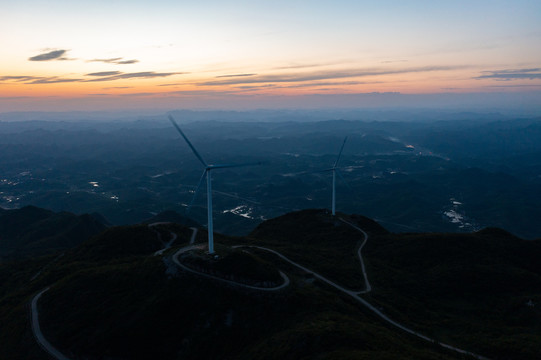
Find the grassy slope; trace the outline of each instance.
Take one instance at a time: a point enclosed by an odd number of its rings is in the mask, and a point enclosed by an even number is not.
[[[52,266],[32,285],[23,286],[24,293],[15,296],[15,306],[22,309],[32,293],[36,292],[47,284],[54,284],[40,301],[42,329],[50,341],[68,354],[102,357],[107,356],[114,359],[181,359],[236,358],[244,359],[359,358],[384,359],[396,358],[427,359],[450,359],[454,357],[385,326],[350,298],[304,278],[298,271],[277,259],[272,260],[292,278],[292,286],[285,291],[270,293],[240,289],[180,272],[165,258],[155,257],[151,254],[160,246],[153,231],[143,226],[111,228],[100,236],[69,252]],[[39,359],[47,357],[20,349],[24,343],[12,341],[17,337],[4,334],[3,338],[12,340],[0,353],[1,358]],[[6,315],[10,323],[26,328],[20,312]],[[179,235],[178,245],[188,244],[190,235],[189,229],[177,228]],[[28,329],[23,329],[19,336],[28,336]]]
[[[4,295],[0,295],[0,317],[15,331],[0,330],[0,359],[33,359],[46,358],[32,342],[24,309],[32,294],[53,283],[51,289],[40,301],[42,327],[47,337],[65,352],[80,355],[109,356],[114,359],[205,359],[209,358],[270,359],[280,358],[291,359],[313,358],[330,359],[436,359],[461,358],[387,326],[352,299],[304,276],[301,272],[270,254],[254,252],[287,273],[292,278],[292,286],[284,291],[273,293],[243,290],[181,272],[168,259],[151,256],[161,245],[153,231],[144,226],[113,228],[67,253],[34,282],[24,280],[43,264],[37,263],[14,273],[26,275],[6,286]],[[496,358],[529,358],[539,350],[538,308],[523,308],[526,298],[538,301],[538,243],[525,242],[494,230],[472,235],[392,235],[365,217],[349,217],[372,234],[365,252],[370,279],[376,291],[368,297],[394,318],[436,337]],[[266,222],[256,229],[248,239],[217,236],[216,242],[234,244],[243,242],[275,248],[293,259],[345,286],[363,287],[356,250],[362,238],[359,233],[320,211],[303,211]],[[191,232],[188,228],[168,225],[180,235],[176,247],[188,243]],[[513,288],[516,278],[522,286]],[[206,237],[200,232],[199,241]]]
[[[322,210],[308,210],[288,214],[267,221],[259,225],[249,236],[250,244],[260,246],[266,246],[281,252],[292,260],[312,269],[317,269],[321,274],[346,287],[364,289],[364,280],[360,269],[357,250],[362,241],[362,234],[327,214]]]
[[[473,234],[373,234],[365,250],[365,256],[374,292],[370,295],[372,300],[385,308],[386,312],[397,320],[402,321],[441,341],[457,344],[496,359],[534,359],[541,351],[541,264],[538,260],[541,255],[541,242],[521,240],[499,229],[489,229]],[[531,300],[538,305],[532,308],[526,304]]]
[[[0,256],[4,255],[13,258],[18,258],[43,255],[73,247],[79,244],[104,230],[105,226],[88,214],[78,216],[67,212],[58,213],[30,206],[19,209],[3,211],[0,215]]]

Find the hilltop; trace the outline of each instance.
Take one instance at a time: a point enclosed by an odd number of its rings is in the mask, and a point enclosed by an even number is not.
[[[0,215],[0,258],[17,258],[44,255],[67,249],[75,246],[104,230],[106,227],[99,218],[87,214],[77,215],[66,212],[55,212],[32,206],[26,206],[20,209],[10,210],[1,210]]]
[[[372,220],[361,216],[341,214],[334,218],[323,210],[308,210],[291,213],[263,222],[248,237],[215,236],[218,261],[211,264],[220,276],[235,272],[242,279],[243,263],[255,272],[272,277],[281,270],[292,282],[279,291],[260,291],[187,272],[175,265],[172,255],[190,243],[192,229],[175,224],[114,227],[66,252],[33,281],[13,283],[0,294],[0,317],[7,326],[0,331],[0,356],[4,359],[47,359],[33,340],[24,310],[34,294],[50,286],[39,302],[41,327],[48,340],[65,354],[74,358],[145,359],[206,359],[210,358],[267,359],[327,358],[332,359],[460,359],[464,356],[413,336],[387,323],[353,297],[339,291],[313,274],[299,268],[270,252],[248,246],[267,247],[340,286],[357,291],[367,289],[357,252],[364,235],[344,220],[368,232],[368,239],[362,253],[373,291],[359,295],[394,320],[439,341],[495,359],[532,359],[540,352],[541,337],[539,305],[541,301],[541,268],[536,260],[541,256],[540,241],[525,241],[498,229],[486,229],[472,234],[392,234]],[[34,269],[41,269],[45,260],[18,267],[17,276],[22,279]],[[154,255],[174,233],[178,237],[162,255]],[[203,253],[191,260],[191,265],[207,267]],[[199,231],[194,245],[206,243],[206,232]],[[226,250],[233,245],[245,245],[237,251]]]

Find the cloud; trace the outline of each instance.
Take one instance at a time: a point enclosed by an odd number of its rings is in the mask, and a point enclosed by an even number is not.
[[[224,78],[239,77],[254,76],[258,74],[246,73],[248,74],[240,74],[226,75],[216,76],[216,78]]]
[[[139,62],[140,61],[135,59],[127,60],[121,60],[124,58],[120,57],[115,58],[97,59],[88,60],[88,62],[101,62],[105,63],[121,65],[130,64],[134,64]]]
[[[309,87],[332,86],[348,86],[352,85],[375,84],[379,84],[384,82],[378,81],[341,81],[335,82],[329,81],[331,82],[315,82],[286,85],[281,86],[274,84],[252,85],[243,85],[237,86],[234,88],[244,91],[253,91],[271,89],[285,89],[304,88]],[[330,88],[320,88],[320,90],[329,90]],[[332,88],[333,90],[337,88]]]
[[[266,84],[264,85],[244,85],[236,87],[236,88],[244,90],[254,90],[271,88],[275,88],[278,86],[274,84]]]
[[[408,62],[408,60],[388,60],[384,61],[382,61],[380,62],[386,64],[389,63],[399,63]]]
[[[178,95],[197,96],[203,96],[222,95],[226,95],[235,94],[238,92],[232,91],[224,91],[202,90],[186,90],[184,91],[176,91],[172,92],[164,93],[164,95],[168,94],[169,95]]]
[[[394,69],[353,69],[333,71],[321,71],[290,74],[267,75],[241,78],[234,78],[222,80],[207,81],[200,84],[209,86],[230,85],[235,85],[255,83],[281,83],[302,82],[345,78],[353,78],[410,73],[441,71],[446,71],[464,68],[464,66],[429,66],[425,67],[410,68]]]
[[[98,62],[111,63],[115,63],[123,58],[119,57],[116,57],[118,58],[99,59],[96,59],[88,60],[88,62]]]
[[[342,82],[318,82],[310,83],[298,84],[287,86],[289,88],[315,87],[318,86],[341,86],[356,85],[375,84],[384,83],[381,81],[344,81]]]
[[[314,64],[293,64],[285,66],[277,67],[273,68],[279,70],[295,69],[308,68],[326,66],[330,65],[334,65],[336,64],[326,63],[321,64],[317,63],[312,63]]]
[[[129,73],[122,74],[115,77],[124,79],[131,78],[151,78],[162,77],[166,77],[179,74],[184,74],[180,72],[162,73],[151,72],[153,71],[149,72],[145,72]]]
[[[133,59],[131,60],[127,60],[117,61],[116,64],[134,64],[139,62],[139,60]]]
[[[530,85],[524,84],[510,84],[506,85],[487,85],[482,87],[485,88],[540,88],[541,86],[541,84],[528,84]]]
[[[114,75],[110,76],[99,77],[94,79],[86,80],[86,82],[92,82],[111,81],[123,79],[146,78],[153,78],[168,77],[174,75],[183,74],[182,72],[160,73],[150,71],[148,72],[124,73],[118,72]]]
[[[40,79],[40,77],[30,76],[2,76],[1,78],[0,76],[0,81],[7,81],[24,82],[31,81],[36,79]]]
[[[45,84],[56,83],[75,82],[83,80],[81,79],[60,78],[58,77],[47,77],[25,76],[4,76],[0,77],[0,81],[8,81],[21,82],[27,84]]]
[[[28,60],[31,61],[41,61],[60,60],[72,60],[65,57],[64,56],[67,52],[69,50],[54,50],[49,52],[37,55],[29,58]]]
[[[86,74],[86,76],[97,76],[101,77],[106,76],[111,76],[121,74],[121,72],[117,71],[109,71],[107,72],[98,72]]]
[[[118,96],[126,97],[135,96],[151,96],[162,95],[162,93],[143,92],[142,92],[138,93],[137,93],[119,94]]]
[[[27,83],[32,84],[44,84],[61,83],[74,82],[78,82],[82,80],[83,79],[71,79],[67,78],[49,77],[45,77],[43,78],[37,79]]]
[[[154,78],[167,77],[179,74],[183,74],[182,72],[164,73],[159,73],[151,71],[146,72],[124,73],[117,71],[109,71],[107,72],[99,72],[86,74],[86,76],[91,76],[91,79],[77,78],[65,78],[53,76],[54,77],[24,76],[0,76],[0,81],[4,81],[31,84],[49,84],[56,83],[79,82],[94,82],[113,81],[123,79],[131,79]]]
[[[474,78],[475,79],[492,79],[506,81],[520,79],[525,79],[532,80],[541,79],[541,68],[532,68],[528,69],[511,69],[492,71],[483,71],[481,75]]]
[[[105,90],[116,89],[124,89],[135,88],[132,86],[118,86],[116,87],[107,87],[101,88]]]

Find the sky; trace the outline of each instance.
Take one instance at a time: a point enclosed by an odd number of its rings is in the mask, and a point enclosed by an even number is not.
[[[409,102],[423,106],[436,104],[493,106],[507,102],[531,107],[541,103],[541,0],[431,1],[427,0],[333,1],[259,1],[77,0],[0,0],[0,111],[54,111],[130,109],[223,109],[401,106]]]

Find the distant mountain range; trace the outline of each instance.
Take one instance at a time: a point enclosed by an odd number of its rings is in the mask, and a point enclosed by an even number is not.
[[[539,225],[541,196],[541,118],[511,118],[498,114],[488,114],[428,111],[405,112],[395,111],[381,112],[331,111],[318,113],[261,111],[252,113],[222,112],[175,112],[184,130],[205,158],[212,163],[263,162],[262,166],[219,170],[214,179],[215,230],[230,235],[246,235],[261,222],[295,210],[328,207],[330,202],[331,177],[320,171],[333,165],[344,136],[349,136],[340,163],[344,168],[337,185],[337,209],[349,213],[361,213],[377,220],[392,231],[470,232],[485,227],[500,227],[522,238],[533,239],[541,237]],[[29,205],[78,214],[99,213],[113,225],[138,224],[168,209],[184,215],[193,198],[202,168],[165,116],[119,121],[0,121],[0,207],[14,209]],[[190,216],[199,223],[206,223],[204,191],[199,193],[190,210]]]

